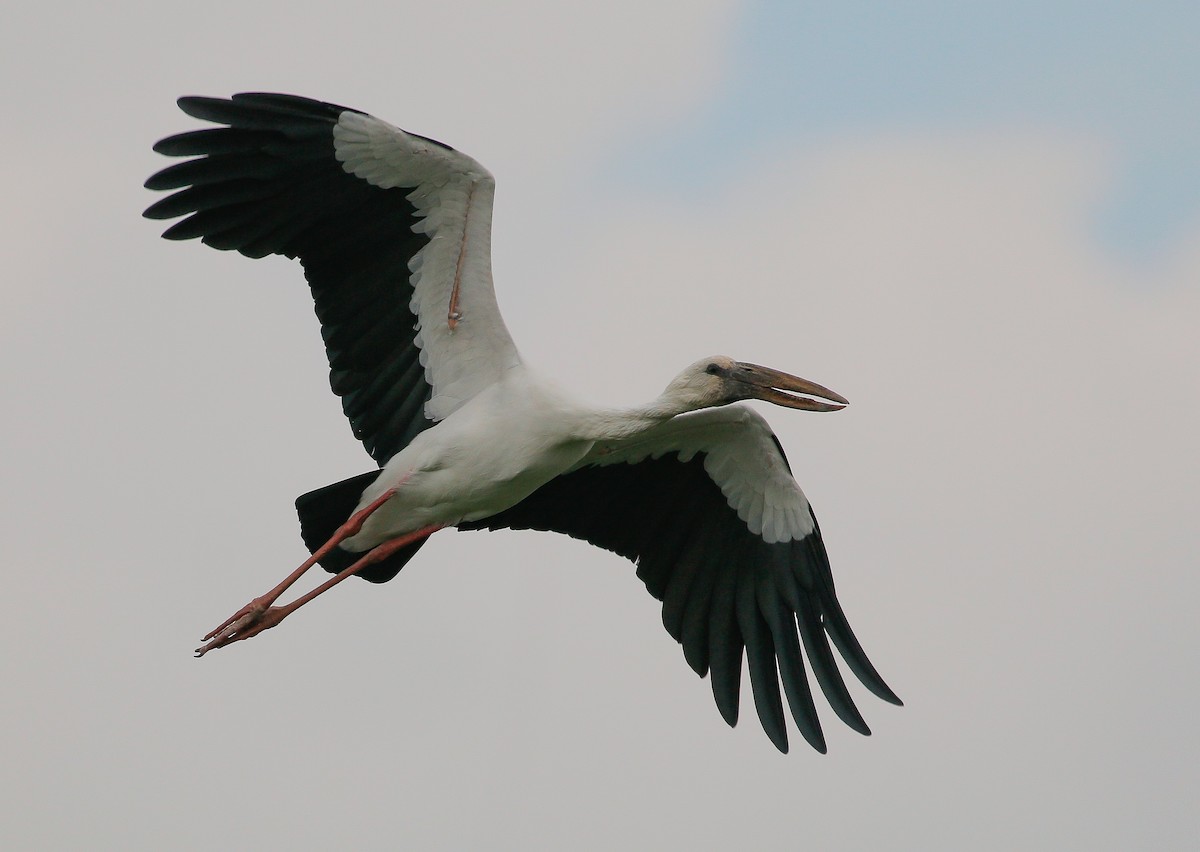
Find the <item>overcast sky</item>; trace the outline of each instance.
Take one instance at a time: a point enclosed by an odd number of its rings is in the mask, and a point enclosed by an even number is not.
[[[958,3],[264,3],[121,2],[10,11],[0,38],[0,170],[0,367],[9,414],[0,438],[7,589],[1,598],[0,846],[17,849],[740,849],[1194,849],[1200,781],[1197,732],[1200,466],[1200,66],[1196,4]],[[596,402],[651,399],[684,364],[715,352],[778,367],[835,388],[854,402],[837,416],[766,410],[822,523],[843,604],[870,657],[908,706],[898,709],[855,691],[874,736],[862,739],[824,711],[830,754],[775,752],[750,711],[729,731],[627,561],[565,538],[533,533],[439,533],[392,584],[346,583],[265,637],[193,661],[199,636],[304,558],[291,504],[297,494],[371,468],[330,394],[320,337],[298,266],[159,240],[141,181],[167,162],[149,150],[156,138],[198,126],[173,106],[178,95],[278,90],[349,104],[469,152],[496,174],[495,273],[499,301],[524,356]]]

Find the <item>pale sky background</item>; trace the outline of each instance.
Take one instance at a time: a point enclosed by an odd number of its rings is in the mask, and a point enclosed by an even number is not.
[[[0,847],[15,849],[1186,849],[1200,837],[1198,748],[1200,431],[1200,5],[1179,2],[1097,3],[266,3],[29,4],[7,12],[2,34],[0,366],[9,413],[0,437],[7,590],[0,597]],[[167,162],[149,149],[157,138],[197,126],[174,107],[176,96],[258,90],[293,92],[351,105],[469,152],[496,174],[495,273],[500,303],[524,355],[596,402],[642,402],[693,359],[720,352],[812,377],[854,401],[837,416],[766,410],[822,522],[844,606],[871,658],[908,705],[897,709],[855,691],[875,736],[862,739],[824,712],[831,753],[775,753],[744,698],[743,723],[729,731],[627,561],[568,539],[536,533],[439,533],[392,584],[347,583],[264,637],[194,661],[198,637],[304,558],[291,503],[297,494],[370,468],[329,390],[322,347],[299,267],[160,240],[141,181]]]

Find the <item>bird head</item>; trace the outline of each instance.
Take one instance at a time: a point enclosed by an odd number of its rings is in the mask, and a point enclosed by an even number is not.
[[[811,411],[836,411],[848,405],[848,400],[835,392],[813,382],[773,369],[735,360],[726,356],[714,356],[695,362],[678,375],[670,384],[664,394],[693,409],[718,406],[748,399],[760,399],[780,406]],[[832,402],[822,402],[808,397],[819,397]]]

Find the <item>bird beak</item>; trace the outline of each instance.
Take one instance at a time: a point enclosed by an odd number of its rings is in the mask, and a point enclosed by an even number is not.
[[[848,400],[835,392],[813,382],[769,368],[747,363],[738,362],[731,372],[731,377],[750,386],[749,395],[781,406],[811,411],[836,411],[848,405]],[[804,394],[832,401],[839,404],[822,402],[793,394]]]

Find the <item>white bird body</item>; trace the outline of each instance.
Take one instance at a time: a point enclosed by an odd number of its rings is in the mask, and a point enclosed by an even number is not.
[[[447,418],[421,433],[385,465],[376,481],[364,491],[355,511],[364,509],[390,490],[395,493],[365,521],[361,531],[341,543],[348,550],[362,553],[392,538],[430,526],[446,527],[490,517],[521,502],[547,482],[585,462],[609,464],[634,461],[671,451],[682,453],[686,460],[702,449],[709,454],[708,471],[750,530],[772,544],[802,538],[813,530],[806,499],[771,442],[767,422],[750,409],[735,405],[726,409],[696,410],[722,400],[722,381],[705,372],[710,364],[732,369],[737,362],[725,356],[713,356],[690,365],[651,404],[631,409],[600,409],[581,404],[524,364],[512,368]]]
[[[385,464],[378,478],[363,494],[355,511],[365,508],[391,488],[396,493],[364,522],[361,532],[342,543],[349,551],[364,552],[391,538],[429,526],[450,526],[487,517],[513,506],[585,457],[594,443],[580,430],[585,410],[523,365],[511,369],[444,420],[417,435],[410,444]]]
[[[870,733],[843,682],[829,641],[866,688],[887,701],[901,703],[866,658],[840,608],[817,522],[775,436],[760,415],[733,402],[754,398],[797,409],[831,412],[847,400],[814,382],[723,356],[701,359],[683,370],[647,405],[624,409],[596,408],[579,402],[524,364],[504,324],[491,282],[490,237],[495,180],[478,162],[441,143],[405,131],[355,110],[289,95],[241,94],[230,99],[182,98],[183,111],[222,126],[166,137],[154,149],[169,156],[200,156],[164,169],[146,182],[147,188],[177,190],[145,211],[148,218],[184,218],[163,234],[172,240],[193,238],[252,257],[278,254],[301,260],[313,296],[330,365],[330,380],[356,435],[381,469],[301,495],[296,504],[310,560],[209,634],[200,654],[258,634],[349,575],[383,583],[395,576],[431,533],[439,529],[550,529],[632,558],[648,590],[663,602],[663,622],[699,675],[711,675],[714,699],[729,725],[737,720],[743,657],[748,664],[759,720],[778,749],[788,749],[780,682],[798,729],[815,749],[826,750],[803,662],[804,658],[837,716],[860,733]],[[272,604],[298,577],[317,563],[337,576],[286,607]]]

